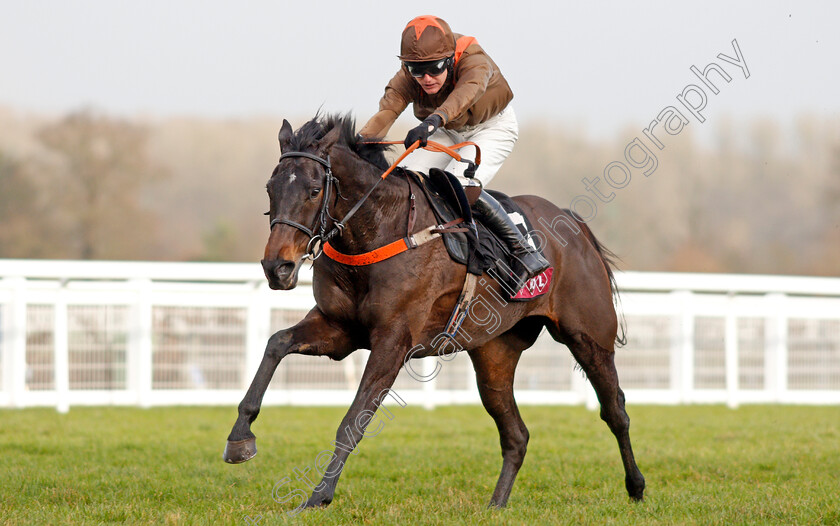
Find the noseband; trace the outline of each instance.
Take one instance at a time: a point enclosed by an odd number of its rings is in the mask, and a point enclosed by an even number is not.
[[[320,210],[316,218],[316,222],[311,229],[290,219],[276,218],[270,222],[270,229],[279,224],[289,225],[301,231],[309,237],[305,257],[310,257],[314,260],[322,254],[322,244],[342,231],[344,224],[337,223],[331,232],[326,232],[327,219],[333,219],[329,212],[329,205],[333,187],[335,184],[339,197],[338,181],[332,174],[329,158],[325,159],[306,152],[289,152],[281,155],[279,162],[286,158],[296,158],[301,157],[316,161],[325,167],[325,181]],[[319,233],[315,234],[315,228],[319,226]]]

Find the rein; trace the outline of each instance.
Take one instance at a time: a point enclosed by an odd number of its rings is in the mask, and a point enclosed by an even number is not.
[[[476,143],[469,141],[462,142],[449,147],[434,141],[427,141],[427,145],[424,149],[435,152],[445,153],[457,161],[466,163],[468,166],[464,172],[464,176],[471,179],[473,178],[477,169],[481,162],[481,154],[479,146]],[[406,157],[419,146],[419,140],[408,148],[391,166],[382,176],[383,179]],[[463,158],[456,150],[466,146],[474,146],[476,150],[476,156],[475,161]],[[364,142],[367,144],[374,144],[393,145],[404,144],[400,141],[376,141],[374,142]]]
[[[289,219],[274,218],[270,224],[270,230],[279,223],[294,227],[309,236],[305,257],[310,257],[314,261],[323,253],[339,263],[356,266],[369,265],[389,258],[439,237],[443,232],[455,232],[467,230],[451,228],[463,220],[456,220],[443,225],[433,225],[413,235],[408,232],[406,237],[367,253],[355,255],[349,255],[338,252],[328,243],[332,238],[342,233],[348,220],[357,212],[381,182],[410,154],[419,147],[419,139],[405,150],[370,188],[365,194],[339,222],[328,213],[333,184],[338,188],[338,181],[332,174],[329,156],[325,159],[306,152],[288,152],[281,155],[280,162],[285,158],[305,158],[316,161],[325,167],[325,183],[321,207],[316,219],[316,224],[310,228]],[[480,147],[472,142],[463,142],[449,147],[433,141],[428,141],[424,149],[448,154],[457,161],[467,163],[468,167],[464,173],[466,177],[473,178],[480,161]],[[474,162],[463,158],[456,150],[466,146],[474,146],[476,150],[476,158]],[[411,204],[409,220],[409,231],[414,222],[414,194],[410,193]],[[403,144],[399,141],[368,142],[368,144]],[[327,218],[334,220],[334,227],[326,233]],[[315,235],[315,228],[319,226],[319,233]],[[336,194],[341,195],[339,189]]]

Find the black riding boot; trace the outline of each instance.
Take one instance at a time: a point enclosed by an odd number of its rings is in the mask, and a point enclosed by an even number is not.
[[[483,223],[490,229],[505,243],[521,265],[514,265],[518,287],[522,288],[527,280],[538,275],[550,266],[549,262],[537,251],[533,249],[498,201],[485,191],[482,190],[479,198],[473,207],[480,217]]]

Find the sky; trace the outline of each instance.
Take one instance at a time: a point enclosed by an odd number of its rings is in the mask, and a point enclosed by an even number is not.
[[[361,124],[375,112],[385,84],[398,68],[399,35],[411,17],[430,13],[446,19],[455,32],[474,36],[501,68],[516,95],[512,103],[521,122],[546,121],[576,125],[591,135],[615,136],[628,126],[643,128],[689,86],[701,84],[689,67],[703,69],[714,61],[732,77],[728,83],[711,73],[719,94],[710,94],[702,113],[709,123],[725,113],[738,119],[764,115],[789,124],[798,114],[840,115],[838,59],[840,55],[840,4],[833,2],[622,2],[494,1],[478,2],[266,1],[129,1],[83,0],[71,2],[3,0],[0,5],[0,105],[24,112],[53,114],[87,108],[128,117],[200,116],[213,118],[288,117],[296,126],[322,108],[331,112],[352,111]],[[750,73],[717,57],[720,53],[736,59],[735,40]],[[408,110],[400,122],[414,122]]]

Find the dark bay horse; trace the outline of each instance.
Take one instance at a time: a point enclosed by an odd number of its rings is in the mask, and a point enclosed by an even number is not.
[[[255,436],[249,428],[259,413],[265,392],[280,360],[292,353],[342,360],[359,348],[371,351],[354,400],[337,430],[334,453],[305,507],[324,506],[332,502],[338,480],[350,452],[345,443],[357,444],[407,359],[438,354],[433,341],[444,329],[465,283],[466,268],[451,261],[440,239],[435,240],[368,266],[345,266],[323,255],[315,260],[313,286],[316,305],[296,326],[277,332],[269,339],[262,362],[239,408],[237,419],[228,438],[224,459],[232,464],[247,461],[256,454]],[[643,500],[645,481],[635,462],[629,435],[629,422],[614,363],[618,324],[613,302],[614,280],[606,254],[586,225],[542,198],[518,195],[515,200],[539,231],[534,233],[555,270],[549,293],[527,302],[507,302],[496,280],[486,279],[484,309],[491,309],[495,317],[491,331],[487,326],[488,313],[467,317],[461,329],[471,340],[462,346],[472,361],[482,402],[498,427],[503,459],[502,470],[489,505],[505,506],[525,455],[530,433],[521,419],[513,394],[514,373],[522,351],[533,345],[544,326],[555,340],[567,346],[593,386],[601,406],[600,415],[616,437],[625,472],[625,486],[632,499]],[[348,116],[315,117],[295,132],[286,120],[278,134],[282,156],[267,184],[271,229],[262,264],[271,289],[287,290],[296,286],[300,264],[325,232],[331,232],[378,179],[382,182],[329,243],[335,250],[349,255],[368,252],[405,237],[413,193],[417,195],[415,232],[437,222],[422,193],[399,170],[381,180],[382,171],[388,167],[383,146],[358,143],[354,136],[354,121]]]

